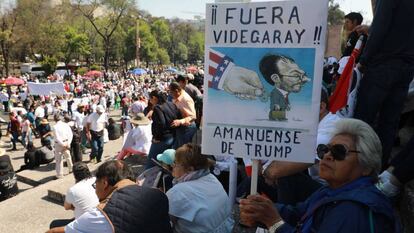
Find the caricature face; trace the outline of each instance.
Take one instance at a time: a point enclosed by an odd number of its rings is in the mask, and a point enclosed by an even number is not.
[[[300,91],[302,87],[306,82],[310,81],[303,70],[294,62],[287,59],[282,59],[278,61],[277,65],[279,69],[279,74],[275,76],[275,85],[279,88],[288,92],[292,92],[296,93]]]

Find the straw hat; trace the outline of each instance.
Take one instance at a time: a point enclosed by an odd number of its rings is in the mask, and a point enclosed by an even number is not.
[[[130,120],[130,121],[132,124],[141,125],[147,125],[151,123],[149,119],[142,113],[138,113],[135,117]]]
[[[48,121],[46,118],[43,118],[40,123],[41,124],[45,125],[50,123]]]

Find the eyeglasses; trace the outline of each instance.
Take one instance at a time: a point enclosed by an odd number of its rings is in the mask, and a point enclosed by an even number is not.
[[[300,78],[298,79],[302,81],[305,80],[306,75],[307,77],[306,73],[302,73],[304,74],[290,75],[280,74],[281,76],[285,77],[289,77]]]
[[[361,153],[360,151],[352,150],[348,150],[348,149],[345,145],[341,144],[327,145],[323,144],[319,144],[317,147],[317,154],[319,159],[323,159],[325,154],[326,154],[329,152],[331,152],[331,154],[334,160],[340,161],[344,160],[348,153]]]

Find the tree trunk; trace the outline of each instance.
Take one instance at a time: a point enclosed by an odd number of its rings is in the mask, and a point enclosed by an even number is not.
[[[5,72],[5,76],[8,77],[9,75],[9,56],[7,42],[3,41],[1,43],[1,50],[4,61],[3,67],[4,67]]]
[[[110,41],[108,37],[104,39],[104,68],[105,72],[108,72],[109,64],[110,48]]]

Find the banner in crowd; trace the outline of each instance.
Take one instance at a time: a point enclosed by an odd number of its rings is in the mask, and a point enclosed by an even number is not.
[[[30,95],[45,95],[45,96],[53,94],[58,95],[62,95],[66,94],[66,92],[64,88],[64,84],[62,82],[52,83],[39,83],[29,82],[27,83],[28,87],[28,91]]]
[[[327,32],[327,22],[328,0],[293,1],[281,1],[246,3],[207,4],[206,13],[206,29],[204,99],[202,141],[202,153],[214,155],[227,155],[255,159],[278,160],[301,162],[313,162],[315,157],[317,129],[318,123],[323,61],[325,46],[325,36]]]

